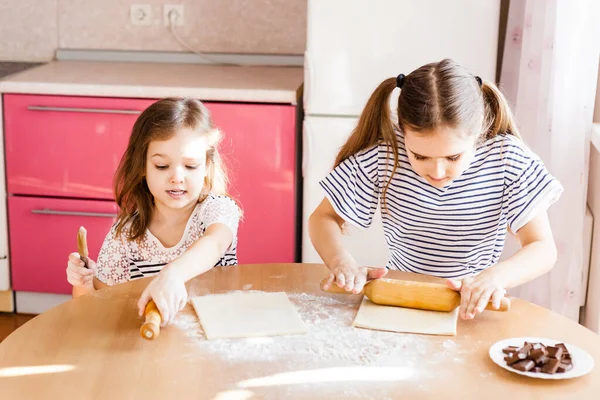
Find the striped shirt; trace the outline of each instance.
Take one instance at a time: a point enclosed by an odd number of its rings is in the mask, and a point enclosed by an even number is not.
[[[414,171],[409,162],[402,135],[398,134],[399,164],[386,193],[386,210],[381,206],[384,235],[391,255],[386,268],[450,278],[474,275],[497,263],[504,247],[507,230],[516,232],[559,198],[563,190],[561,184],[549,174],[541,160],[518,139],[510,135],[498,135],[479,146],[471,163],[461,176],[444,188],[435,188]],[[381,200],[381,193],[392,172],[394,161],[392,150],[384,143],[359,152],[345,160],[325,177],[320,183],[334,209],[346,222],[361,228],[368,228]]]
[[[116,237],[115,225],[106,236],[98,257],[96,272],[96,277],[105,284],[113,285],[135,279],[158,274],[165,265],[182,255],[193,243],[203,236],[207,228],[214,223],[220,223],[226,225],[232,230],[233,236],[232,244],[215,266],[237,265],[237,231],[240,215],[240,211],[236,203],[228,197],[211,193],[203,202],[197,204],[188,221],[181,239],[175,246],[166,248],[148,229],[139,241],[131,241],[126,238],[127,232],[127,226],[120,237]]]

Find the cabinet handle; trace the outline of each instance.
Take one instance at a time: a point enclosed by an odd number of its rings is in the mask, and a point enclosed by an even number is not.
[[[113,114],[120,114],[137,115],[142,113],[138,110],[114,109],[106,109],[84,108],[61,107],[43,106],[28,106],[27,109],[31,111],[48,111],[63,112],[86,113],[90,113]]]
[[[68,211],[62,211],[47,209],[34,209],[30,211],[34,214],[53,215],[77,216],[93,217],[116,218],[118,214],[112,213],[104,213],[90,212]]]

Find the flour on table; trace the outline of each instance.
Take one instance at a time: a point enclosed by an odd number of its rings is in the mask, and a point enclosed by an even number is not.
[[[233,364],[248,362],[267,362],[276,361],[280,364],[301,365],[306,367],[346,365],[395,366],[414,366],[450,360],[461,363],[463,350],[452,340],[446,340],[442,343],[427,336],[394,333],[353,328],[351,324],[356,313],[356,307],[353,303],[326,296],[319,296],[303,293],[288,293],[289,298],[296,308],[308,328],[308,334],[289,336],[206,340],[197,316],[189,305],[179,313],[173,325],[191,339],[191,345],[213,357],[218,357]]]

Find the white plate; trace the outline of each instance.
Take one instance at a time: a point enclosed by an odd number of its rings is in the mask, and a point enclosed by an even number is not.
[[[489,354],[490,358],[497,364],[508,371],[518,374],[534,378],[555,380],[575,378],[589,373],[594,368],[594,360],[587,352],[574,345],[551,339],[538,337],[520,337],[507,339],[497,342],[490,347]],[[508,365],[504,360],[505,355],[501,350],[509,346],[515,346],[522,347],[525,341],[532,343],[538,342],[548,346],[553,346],[559,343],[564,343],[571,355],[573,368],[569,371],[562,373],[548,374],[544,373],[524,372],[514,369]]]

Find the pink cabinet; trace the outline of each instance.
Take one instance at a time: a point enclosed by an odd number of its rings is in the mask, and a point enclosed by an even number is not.
[[[68,253],[76,250],[76,231],[81,224],[87,228],[90,245],[90,256],[95,259],[103,239],[114,221],[110,215],[116,213],[112,189],[113,174],[125,149],[133,125],[139,113],[155,100],[145,99],[120,99],[6,94],[4,100],[5,143],[12,281],[15,290],[57,293],[67,293],[70,289],[64,273]],[[295,107],[290,105],[205,102],[216,124],[224,134],[222,152],[231,177],[230,192],[241,203],[244,213],[238,232],[238,258],[240,263],[295,262],[296,200],[296,158]]]
[[[108,199],[113,199],[112,182],[113,174],[126,147],[132,126],[140,112],[153,102],[149,100],[141,100],[50,96],[14,95],[4,95],[5,148],[7,171],[7,192],[13,194]]]
[[[245,216],[240,224],[238,235],[238,258],[240,263],[271,263],[295,261],[295,197],[296,193],[295,174],[295,110],[294,106],[224,103],[207,103],[216,125],[224,132],[224,139],[221,146],[231,179],[231,194],[240,201]]]
[[[9,196],[8,201],[9,231],[10,239],[12,283],[13,289],[18,291],[54,293],[71,293],[71,287],[66,280],[65,272],[68,254],[77,250],[77,231],[80,226],[85,226],[88,233],[88,245],[90,253],[95,259],[105,236],[114,222],[117,210],[116,203],[109,201],[58,199],[39,197],[25,197]]]

